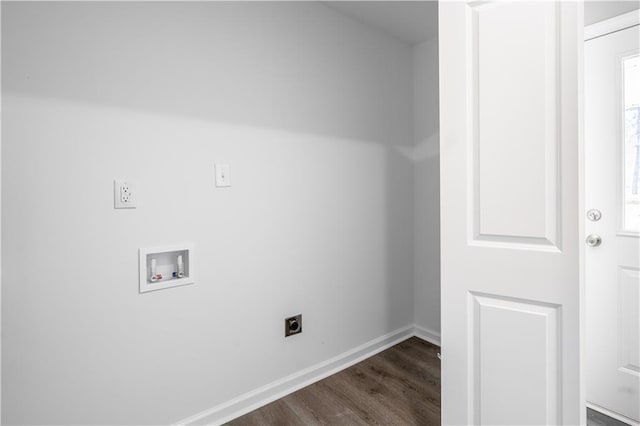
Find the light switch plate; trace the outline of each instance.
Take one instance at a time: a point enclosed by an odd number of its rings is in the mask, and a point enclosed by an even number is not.
[[[137,204],[135,185],[131,181],[123,180],[114,180],[114,209],[131,209],[136,208]]]
[[[231,187],[230,176],[230,168],[228,164],[215,164],[216,182],[216,187]]]

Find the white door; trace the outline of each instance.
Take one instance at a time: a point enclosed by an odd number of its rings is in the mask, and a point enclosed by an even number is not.
[[[579,424],[584,421],[580,386],[580,254],[582,237],[579,233],[579,64],[582,48],[582,3],[576,2],[441,2],[439,7],[441,152],[442,348],[442,420],[444,424],[507,425]]]
[[[640,252],[639,247],[640,237],[640,81],[639,28],[636,26],[585,41],[585,176],[586,182],[585,209],[592,210],[586,223],[586,233],[601,237],[601,244],[586,249],[586,263],[587,399],[589,403],[636,421],[640,421]]]

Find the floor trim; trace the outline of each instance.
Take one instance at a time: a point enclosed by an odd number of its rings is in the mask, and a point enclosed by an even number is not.
[[[637,422],[629,418],[600,406],[587,401],[586,406],[591,409],[619,421],[632,426],[640,426],[640,423]]]
[[[175,425],[219,425],[241,416],[267,404],[336,373],[397,344],[409,338],[415,336],[433,343],[427,336],[434,336],[434,333],[422,334],[427,329],[421,329],[421,335],[416,334],[417,327],[409,325],[382,336],[332,358],[251,391],[204,411],[175,423]]]
[[[440,333],[427,328],[422,327],[414,324],[414,336],[433,344],[437,346],[441,346],[441,338]]]

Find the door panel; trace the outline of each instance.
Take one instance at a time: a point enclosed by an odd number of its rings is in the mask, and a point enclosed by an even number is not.
[[[471,292],[473,352],[471,356],[473,385],[471,398],[474,403],[472,424],[496,425],[501,424],[513,424],[513,419],[521,419],[522,424],[558,424],[560,403],[558,389],[560,382],[559,374],[560,353],[559,349],[560,317],[559,306],[518,299],[508,299],[495,296],[478,294]],[[527,380],[504,380],[505,377],[526,377]]]
[[[640,274],[638,269],[627,267],[619,267],[619,298],[618,321],[620,333],[620,338],[618,339],[619,363],[619,368],[627,370],[626,374],[637,375],[640,373],[640,318],[639,314],[640,310]],[[638,395],[637,388],[634,394]]]
[[[552,3],[542,4],[530,3],[521,5],[505,4],[498,6],[484,3],[470,6],[471,19],[468,30],[472,38],[470,57],[468,61],[472,64],[471,87],[473,98],[470,104],[473,122],[473,189],[475,194],[474,213],[474,240],[555,246],[557,234],[558,196],[557,168],[558,146],[557,109],[558,97],[557,86],[557,39],[556,32],[558,5]],[[528,48],[522,49],[523,39]]]
[[[443,424],[576,424],[582,421],[580,390],[578,187],[578,61],[582,40],[581,4],[566,2],[440,2],[440,52],[442,316],[442,414]]]

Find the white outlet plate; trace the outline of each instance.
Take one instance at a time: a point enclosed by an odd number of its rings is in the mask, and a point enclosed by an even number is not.
[[[227,164],[215,164],[216,180],[216,187],[231,187],[230,176],[230,166]]]
[[[131,181],[123,180],[114,180],[114,209],[127,209],[136,208],[137,204],[136,193],[135,185]]]

